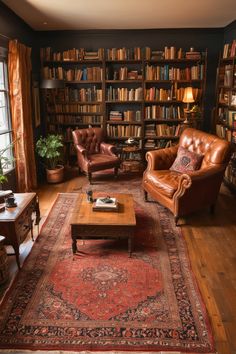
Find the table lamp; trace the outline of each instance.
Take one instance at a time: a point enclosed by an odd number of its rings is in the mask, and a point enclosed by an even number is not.
[[[190,103],[193,103],[194,102],[193,93],[193,88],[191,87],[186,87],[184,91],[183,102],[188,104],[187,105],[185,112],[186,112],[186,118],[184,122],[184,123],[188,123],[188,115],[190,112]]]

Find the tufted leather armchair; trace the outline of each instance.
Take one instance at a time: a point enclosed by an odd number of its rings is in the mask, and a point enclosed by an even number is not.
[[[72,132],[73,140],[77,155],[78,166],[81,170],[87,174],[90,184],[92,179],[92,173],[96,171],[114,168],[115,177],[117,175],[121,160],[116,155],[116,147],[110,144],[103,142],[103,132],[102,128],[98,128],[77,129]]]
[[[143,180],[142,185],[144,190],[145,200],[147,201],[148,194],[155,200],[170,210],[174,215],[176,226],[179,218],[207,206],[211,207],[212,212],[214,208],[222,181],[225,169],[229,161],[231,153],[230,143],[211,134],[191,128],[186,128],[182,133],[178,145],[171,147],[147,152],[146,157],[148,164],[143,176]],[[203,157],[200,169],[194,171],[182,173],[174,171],[169,169],[175,160],[179,146],[202,155]]]

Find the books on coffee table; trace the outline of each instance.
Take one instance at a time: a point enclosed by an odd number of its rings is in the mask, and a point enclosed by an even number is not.
[[[118,202],[116,198],[104,197],[101,197],[97,198],[93,205],[93,210],[98,211],[117,211],[118,209]]]

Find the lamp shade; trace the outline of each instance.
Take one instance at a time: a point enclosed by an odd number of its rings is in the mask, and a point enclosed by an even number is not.
[[[43,79],[40,84],[40,88],[43,89],[51,89],[64,88],[65,86],[65,84],[63,80],[55,79]]]
[[[190,103],[194,102],[193,94],[193,90],[192,87],[186,87],[184,91],[184,95],[183,100],[184,103]]]

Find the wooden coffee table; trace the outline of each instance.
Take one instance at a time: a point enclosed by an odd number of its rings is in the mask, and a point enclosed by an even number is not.
[[[119,194],[113,193],[109,196],[117,198],[119,204],[118,211],[92,211],[92,203],[88,203],[86,194],[82,194],[82,199],[75,208],[72,214],[70,224],[71,222],[72,251],[74,255],[78,250],[76,240],[79,239],[109,239],[128,238],[128,250],[130,258],[132,253],[134,232],[136,225],[136,220],[132,194]],[[96,192],[92,197],[96,198]],[[101,193],[99,193],[100,197]]]

